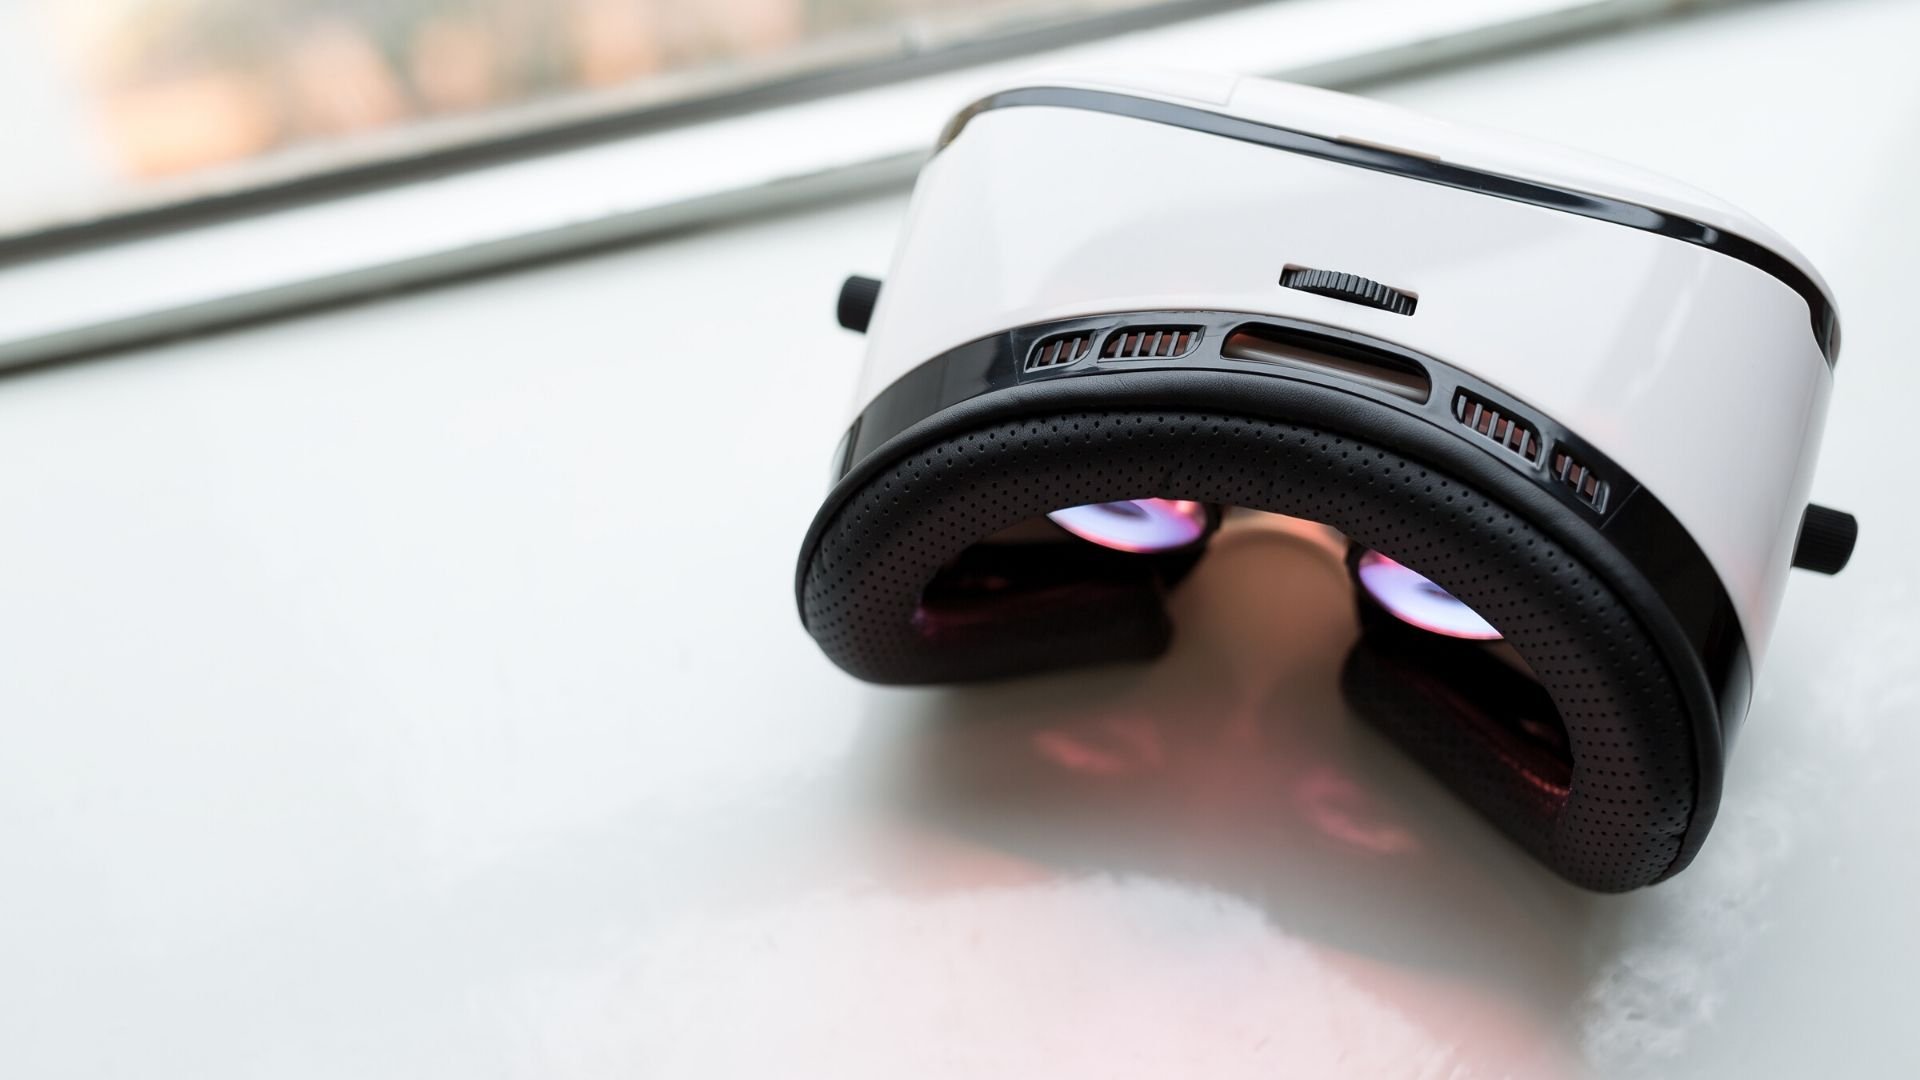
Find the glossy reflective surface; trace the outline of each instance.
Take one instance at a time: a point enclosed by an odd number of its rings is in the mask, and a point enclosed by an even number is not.
[[[1503,635],[1470,607],[1422,575],[1377,552],[1370,551],[1362,554],[1355,567],[1355,575],[1359,583],[1384,609],[1408,624],[1443,636],[1480,641],[1497,640]]]
[[[1116,550],[1141,553],[1173,550],[1195,542],[1206,533],[1208,514],[1206,507],[1197,502],[1154,498],[1088,505],[1051,512],[1048,516],[1058,526],[1083,539]]]
[[[1354,609],[1339,551],[1293,531],[1229,531],[1176,597],[1177,646],[1161,663],[944,691],[865,687],[828,668],[794,619],[790,560],[816,504],[860,347],[830,319],[839,277],[884,266],[901,200],[838,207],[0,382],[0,740],[0,1075],[101,1078],[809,1078],[1136,1077],[1901,1078],[1920,1075],[1912,1018],[1920,860],[1911,771],[1920,754],[1920,520],[1884,456],[1920,391],[1910,321],[1920,98],[1914,5],[1847,0],[1759,7],[1452,74],[1386,94],[1449,116],[1510,124],[1680,172],[1767,216],[1816,257],[1840,290],[1849,333],[1815,497],[1861,515],[1860,551],[1841,577],[1796,576],[1733,760],[1719,820],[1698,862],[1676,881],[1623,898],[1582,895],[1539,870],[1349,713],[1336,688]],[[787,347],[714,364],[636,361],[633,317],[653,314],[658,356],[707,356],[714,325],[782,326]],[[755,425],[756,439],[714,439],[717,407]],[[1780,131],[1803,132],[1810,152],[1782,156]],[[1781,80],[1783,55],[1821,77]]]

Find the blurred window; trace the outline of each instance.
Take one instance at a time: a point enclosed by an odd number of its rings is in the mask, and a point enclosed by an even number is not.
[[[0,0],[0,104],[9,134],[9,167],[0,171],[0,239],[251,189],[682,104],[711,101],[758,87],[795,86],[810,75],[876,68],[892,61],[1128,11],[1201,7],[1207,0],[75,0]]]

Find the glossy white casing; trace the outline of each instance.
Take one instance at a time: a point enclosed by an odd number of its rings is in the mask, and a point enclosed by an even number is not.
[[[1271,314],[1349,328],[1420,351],[1477,376],[1592,442],[1661,500],[1698,541],[1730,594],[1755,660],[1762,655],[1785,584],[1830,393],[1832,375],[1811,331],[1807,301],[1776,277],[1725,254],[1631,227],[1130,117],[1048,105],[982,111],[924,169],[873,321],[855,414],[902,374],[956,346],[1021,325],[1110,312],[1197,309]],[[1166,75],[1125,81],[1070,79],[1045,84],[1113,89],[1618,199],[1700,221],[1768,246],[1820,282],[1811,265],[1773,232],[1729,205],[1673,181],[1571,150],[1438,121],[1344,95],[1234,76]],[[1356,273],[1420,297],[1412,318],[1277,286],[1287,264]]]

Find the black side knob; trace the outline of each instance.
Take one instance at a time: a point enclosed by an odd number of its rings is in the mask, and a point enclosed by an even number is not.
[[[868,328],[883,283],[878,279],[855,275],[847,278],[841,287],[837,305],[837,320],[842,327],[863,334]]]
[[[1811,504],[1805,510],[1792,561],[1794,567],[1831,575],[1840,572],[1849,561],[1858,536],[1858,520],[1850,513]]]
[[[1285,269],[1279,282],[1281,286],[1403,315],[1413,315],[1417,302],[1415,297],[1370,279],[1346,273],[1315,269],[1296,267]]]

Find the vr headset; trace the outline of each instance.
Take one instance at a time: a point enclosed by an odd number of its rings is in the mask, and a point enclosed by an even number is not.
[[[954,117],[920,176],[889,278],[848,280],[838,318],[870,339],[855,412],[835,459],[835,481],[801,548],[795,585],[804,626],[834,664],[876,683],[952,683],[1155,657],[1171,640],[1164,599],[1196,565],[1225,515],[1256,511],[1312,520],[1346,537],[1362,631],[1341,675],[1351,704],[1550,869],[1586,889],[1620,892],[1667,878],[1691,861],[1715,815],[1725,762],[1792,565],[1833,574],[1847,562],[1857,532],[1851,516],[1807,503],[1840,338],[1830,291],[1810,263],[1770,229],[1725,203],[1670,180],[1565,149],[1435,121],[1352,97],[1250,78],[1167,74],[1112,83],[1066,80],[995,92]]]

